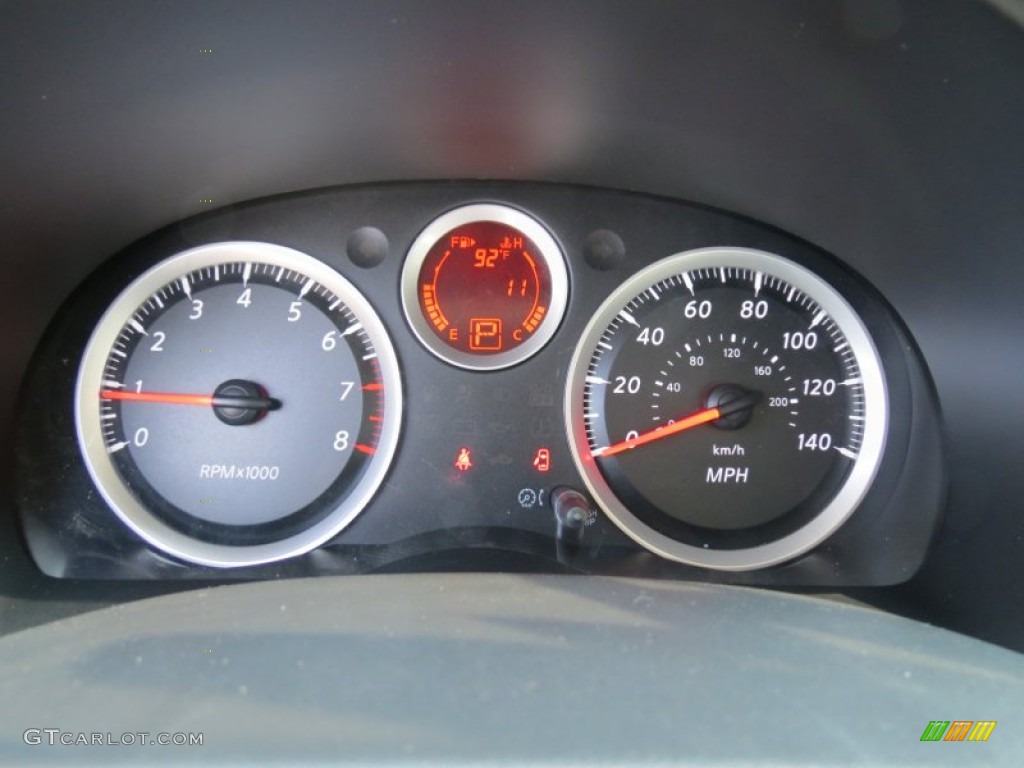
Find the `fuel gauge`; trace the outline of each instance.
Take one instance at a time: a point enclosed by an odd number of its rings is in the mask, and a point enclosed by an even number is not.
[[[566,307],[568,278],[564,258],[555,239],[538,221],[517,209],[495,204],[475,204],[452,210],[430,223],[412,244],[402,275],[403,306],[410,325],[422,343],[436,356],[454,365],[472,370],[494,370],[510,367],[532,356],[548,342],[560,323]]]

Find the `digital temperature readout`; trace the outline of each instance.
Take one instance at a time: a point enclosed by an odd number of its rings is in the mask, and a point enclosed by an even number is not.
[[[420,307],[438,336],[454,349],[485,355],[498,353],[519,346],[537,330],[549,308],[551,296],[550,274],[536,244],[517,229],[497,222],[474,222],[451,231],[429,251],[420,270],[419,291]]]
[[[531,356],[549,340],[561,320],[566,305],[567,279],[563,256],[552,236],[537,221],[518,210],[496,205],[471,205],[451,211],[430,224],[412,245],[403,273],[403,299],[407,317],[422,342],[439,357],[461,367],[485,370],[509,367]]]

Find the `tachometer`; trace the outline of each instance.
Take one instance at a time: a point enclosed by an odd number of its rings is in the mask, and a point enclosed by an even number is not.
[[[574,458],[597,502],[630,537],[664,557],[691,564],[730,570],[754,569],[785,561],[819,544],[852,514],[869,487],[881,460],[888,420],[887,395],[879,357],[864,324],[836,290],[802,266],[774,254],[742,248],[710,248],[678,254],[651,265],[624,284],[602,305],[586,330],[572,361],[566,413]]]
[[[188,561],[216,566],[239,566],[268,562],[307,552],[338,533],[359,514],[383,480],[398,440],[402,399],[397,362],[385,329],[370,305],[348,281],[321,262],[295,250],[265,243],[227,242],[194,248],[165,260],[134,281],[105,312],[87,346],[77,381],[76,420],[80,446],[92,479],[115,513],[141,537],[162,551]]]

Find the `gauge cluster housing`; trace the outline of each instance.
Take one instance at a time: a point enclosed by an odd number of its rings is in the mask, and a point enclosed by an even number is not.
[[[886,300],[849,267],[805,241],[758,222],[702,206],[633,193],[569,185],[470,181],[351,186],[255,200],[181,221],[130,245],[94,273],[65,303],[40,344],[23,387],[18,430],[18,504],[29,549],[44,574],[67,579],[255,579],[324,574],[479,569],[655,576],[765,585],[840,586],[892,584],[908,580],[922,563],[941,516],[946,486],[940,419],[933,386],[913,339]],[[292,248],[320,260],[352,282],[379,315],[395,347],[403,382],[405,404],[399,445],[384,484],[363,511],[340,535],[308,554],[282,562],[225,570],[185,563],[153,549],[122,524],[93,486],[74,435],[74,382],[85,345],[98,320],[125,286],[163,259],[190,248],[225,241],[263,242]],[[551,506],[557,491],[582,489],[561,419],[569,363],[583,331],[600,304],[633,274],[670,254],[716,246],[761,249],[801,264],[831,285],[859,315],[873,338],[883,367],[891,414],[883,459],[870,489],[851,519],[819,546],[790,562],[742,574],[703,570],[668,562],[636,545],[599,513],[571,537]],[[442,361],[423,347],[404,316],[400,294],[401,274],[410,247],[426,226],[446,212],[469,204],[500,204],[522,211],[542,223],[560,245],[568,266],[569,298],[564,320],[549,342],[527,360],[501,371],[468,371]]]

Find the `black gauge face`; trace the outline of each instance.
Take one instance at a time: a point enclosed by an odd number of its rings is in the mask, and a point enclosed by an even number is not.
[[[620,289],[598,312],[576,354],[567,415],[578,463],[599,502],[634,538],[673,559],[726,568],[758,567],[804,552],[845,519],[859,502],[878,464],[886,421],[885,395],[877,355],[861,323],[835,290],[799,266],[770,254],[742,249],[712,249],[680,255],[651,266]]]
[[[350,284],[318,261],[289,249],[257,243],[225,243],[193,250],[164,262],[128,288],[104,317],[88,347],[79,382],[78,411],[80,441],[94,479],[123,520],[151,543],[182,558],[214,565],[237,565],[268,561],[306,551],[338,531],[360,511],[382,478],[394,449],[401,396],[393,352],[377,317]]]

